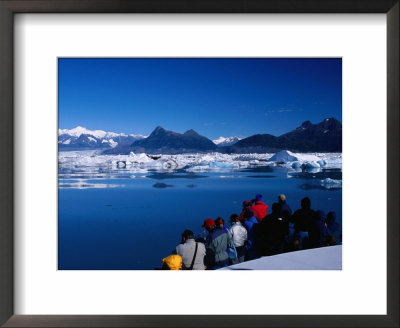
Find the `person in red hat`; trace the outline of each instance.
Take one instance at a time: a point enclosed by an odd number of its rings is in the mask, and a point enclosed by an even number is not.
[[[254,215],[260,223],[267,215],[268,209],[268,205],[265,204],[262,200],[262,196],[261,194],[257,194],[253,206],[251,206],[251,210],[253,211]]]
[[[214,228],[215,224],[214,220],[213,220],[209,218],[205,220],[202,226],[202,228],[206,228],[207,231],[210,232],[210,230],[208,230]]]

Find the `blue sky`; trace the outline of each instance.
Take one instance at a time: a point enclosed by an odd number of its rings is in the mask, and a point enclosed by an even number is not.
[[[342,60],[337,58],[313,59],[277,59],[273,58],[221,59],[214,58],[204,59],[179,59],[121,58],[117,59],[105,58],[101,59],[85,58],[60,58],[58,64],[59,100],[59,128],[71,129],[79,125],[92,130],[97,129],[108,131],[149,135],[156,126],[182,133],[190,129],[210,138],[237,136],[244,137],[260,133],[267,133],[278,136],[296,128],[304,121],[309,120],[313,123],[317,123],[330,116],[342,121]]]

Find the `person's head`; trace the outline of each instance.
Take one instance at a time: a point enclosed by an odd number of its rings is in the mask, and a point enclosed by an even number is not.
[[[272,214],[277,215],[279,215],[281,210],[281,204],[277,203],[273,203],[272,206]]]
[[[217,217],[215,221],[215,226],[219,228],[223,228],[224,224],[224,221],[222,217]]]
[[[230,221],[231,223],[240,222],[239,216],[236,214],[232,214],[230,217]]]
[[[186,229],[182,234],[182,240],[183,242],[189,239],[194,239],[194,233],[190,230]]]
[[[243,201],[243,208],[247,208],[251,206],[252,206],[252,202],[250,200],[247,200]]]
[[[301,201],[301,205],[302,209],[310,209],[311,207],[311,202],[309,198],[308,197],[304,197]]]
[[[286,196],[284,194],[280,194],[278,197],[278,202],[281,203],[285,203],[286,201]]]
[[[262,201],[262,195],[261,194],[257,194],[255,198],[256,201]]]
[[[202,228],[204,228],[208,231],[210,231],[214,229],[215,224],[214,220],[213,220],[209,218],[205,220],[202,226]]]
[[[179,255],[172,254],[174,255],[170,255],[162,260],[162,270],[181,270],[182,268],[182,257]]]
[[[243,216],[244,220],[247,220],[253,216],[254,216],[254,213],[250,208],[246,210]]]
[[[334,211],[330,211],[327,215],[327,216],[326,220],[327,224],[331,224],[335,222],[336,220],[336,213]]]

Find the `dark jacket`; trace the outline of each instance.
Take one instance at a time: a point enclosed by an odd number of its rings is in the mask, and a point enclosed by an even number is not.
[[[292,211],[289,205],[288,205],[285,200],[284,202],[281,202],[280,205],[281,205],[280,216],[288,220],[292,215]]]
[[[263,238],[262,233],[260,228],[260,224],[257,219],[253,216],[243,223],[243,225],[246,229],[248,234],[248,239],[245,245],[246,249],[248,253],[249,260],[257,258],[261,255],[261,251],[263,246]]]
[[[294,223],[294,227],[295,231],[304,231],[308,232],[310,230],[311,226],[316,219],[316,213],[314,210],[307,208],[303,208],[296,211],[295,212],[291,218],[290,221]]]
[[[285,240],[285,236],[289,234],[289,223],[287,219],[282,217],[279,213],[273,213],[266,216],[260,224],[262,233],[263,233],[265,245],[278,245],[283,244]]]
[[[328,236],[328,231],[325,225],[325,213],[320,210],[316,212],[316,217],[314,221],[312,223],[309,232],[309,238],[310,246],[313,247],[320,247],[325,245],[325,241],[327,236]]]
[[[205,259],[207,267],[211,267],[218,266],[222,265],[228,262],[229,257],[226,251],[231,240],[230,234],[225,232],[222,228],[216,228],[210,232],[206,239],[206,259]]]

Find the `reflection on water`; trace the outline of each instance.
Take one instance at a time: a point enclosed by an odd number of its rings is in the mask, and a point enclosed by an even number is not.
[[[171,179],[190,179],[207,178],[207,176],[193,173],[180,174],[170,173],[154,173],[145,177],[158,180]]]
[[[65,183],[59,183],[58,185],[59,189],[85,189],[98,188],[96,189],[105,188],[121,188],[125,186],[122,184],[114,184],[94,183],[89,183],[85,182],[81,181],[83,182]]]
[[[299,184],[298,187],[303,190],[312,190],[312,189],[324,191],[336,191],[334,190],[339,189],[342,187],[331,186],[333,187],[327,187],[317,183],[305,183],[303,184]]]
[[[317,172],[299,172],[289,173],[289,176],[294,178],[305,179],[318,179],[322,180],[328,178],[337,180],[341,180],[342,178],[342,171],[340,170],[334,169],[336,170],[324,170]]]
[[[163,183],[157,183],[152,186],[155,188],[163,188],[174,187],[174,185],[167,184]]]
[[[273,172],[274,170],[275,169],[271,166],[267,165],[265,166],[261,166],[245,168],[240,170],[240,172],[244,172],[251,173],[249,172],[256,173],[264,173]]]

